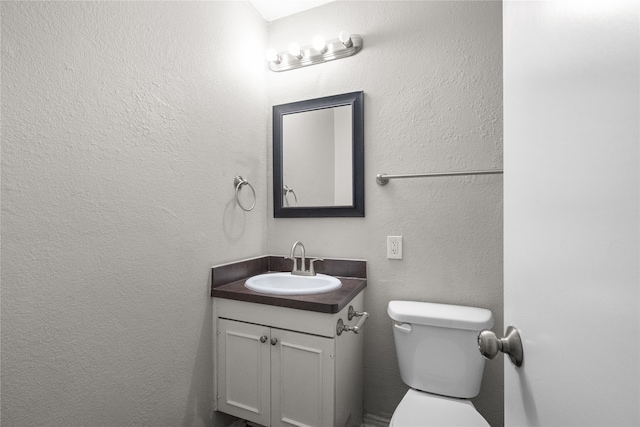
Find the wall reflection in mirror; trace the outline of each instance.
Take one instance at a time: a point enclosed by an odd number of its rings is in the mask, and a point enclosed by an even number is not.
[[[273,110],[274,138],[274,217],[364,216],[363,129],[363,92],[345,94],[275,106]]]
[[[283,174],[284,206],[294,207],[325,206],[351,206],[353,202],[351,179],[352,175],[352,107],[349,105],[287,115],[283,116]]]

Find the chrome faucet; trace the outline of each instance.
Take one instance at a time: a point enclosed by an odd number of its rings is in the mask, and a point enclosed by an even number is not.
[[[309,266],[310,264],[309,270],[306,270],[306,263],[305,248],[302,242],[296,241],[293,245],[291,249],[290,256],[286,258],[293,260],[293,268],[291,274],[295,275],[310,276],[315,276],[316,274],[314,267],[314,261],[325,261],[321,258],[315,258],[310,261]],[[300,247],[301,253],[301,266],[302,267],[298,268],[297,263],[297,259],[295,256],[296,247]]]

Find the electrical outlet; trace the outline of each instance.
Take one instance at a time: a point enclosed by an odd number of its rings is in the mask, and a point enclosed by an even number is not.
[[[387,259],[402,259],[403,255],[402,254],[402,236],[387,236]]]

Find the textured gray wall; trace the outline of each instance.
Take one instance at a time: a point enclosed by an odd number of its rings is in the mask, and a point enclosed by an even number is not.
[[[9,426],[113,426],[134,425],[153,426],[208,425],[212,424],[212,306],[209,294],[210,266],[219,263],[265,253],[266,99],[264,59],[267,24],[244,2],[2,2],[2,424]],[[239,173],[252,182],[260,196],[255,212],[241,212],[233,198],[233,177]]]
[[[489,307],[497,318],[495,330],[502,331],[502,189],[500,177],[454,178],[391,182],[386,188],[375,185],[375,174],[501,167],[501,8],[498,2],[338,2],[271,23],[269,29],[271,46],[284,49],[292,39],[306,45],[317,32],[329,38],[343,29],[365,36],[365,49],[355,57],[285,73],[266,73],[263,54],[269,26],[243,2],[2,2],[2,422],[11,425],[222,425],[212,420],[212,311],[208,294],[209,266],[267,253],[287,253],[294,239],[302,239],[311,254],[369,260],[368,310],[373,314],[366,327],[365,410],[373,417],[389,417],[405,390],[398,373],[386,303],[392,299],[412,299]],[[271,197],[270,105],[357,90],[365,90],[366,199],[367,215],[364,219],[272,219]],[[475,403],[493,426],[502,424],[502,361],[489,362],[483,390]],[[251,181],[258,195],[257,206],[250,214],[239,210],[233,198],[233,177],[239,173]],[[404,261],[390,261],[385,258],[385,235],[404,235]]]
[[[365,385],[365,411],[373,418],[388,418],[406,390],[399,377],[390,321],[385,308],[391,299],[425,300],[491,308],[497,321],[494,330],[502,332],[502,176],[397,180],[384,187],[376,185],[375,174],[502,168],[502,19],[500,2],[335,2],[269,24],[269,46],[283,51],[292,40],[306,46],[317,33],[330,40],[343,30],[364,36],[364,48],[357,56],[283,73],[267,73],[270,105],[360,90],[365,92],[365,165],[366,217],[355,219],[273,219],[269,206],[268,241],[269,253],[286,254],[294,240],[302,240],[311,255],[367,259],[370,270],[365,306],[372,315],[366,326]],[[481,394],[473,402],[493,426],[503,424],[502,358],[488,362]],[[404,235],[404,260],[386,260],[386,235]]]

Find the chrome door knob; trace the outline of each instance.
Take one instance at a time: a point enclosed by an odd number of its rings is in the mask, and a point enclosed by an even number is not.
[[[270,341],[271,345],[275,345],[274,346],[277,344],[278,340],[277,338],[272,338]]]
[[[264,335],[260,337],[260,341],[261,343],[265,343],[267,341],[268,337],[265,335]]]
[[[501,350],[501,346],[500,341],[493,331],[488,330],[484,330],[479,333],[478,338],[478,345],[480,353],[487,359],[494,359]]]
[[[498,338],[491,330],[484,330],[479,333],[477,340],[480,353],[487,359],[494,359],[499,352],[502,352],[509,355],[510,360],[514,366],[518,367],[522,366],[523,358],[523,351],[522,342],[518,331],[514,326],[509,326],[506,331],[505,338]]]

